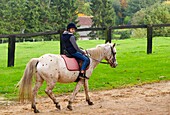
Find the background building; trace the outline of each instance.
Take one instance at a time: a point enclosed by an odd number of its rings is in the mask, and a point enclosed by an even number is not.
[[[78,25],[79,27],[77,28],[90,28],[92,25],[92,16],[79,16],[78,19],[79,23],[78,21]],[[80,40],[89,40],[90,36],[89,38],[88,35],[91,31],[80,31],[82,32],[78,32],[80,36]]]

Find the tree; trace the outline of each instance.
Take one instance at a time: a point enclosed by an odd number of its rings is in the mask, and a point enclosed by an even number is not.
[[[157,3],[158,4],[155,4],[145,9],[143,9],[137,12],[133,17],[131,23],[134,24],[165,24],[170,23],[170,6],[165,4],[161,4]],[[169,33],[170,33],[170,29],[166,28],[154,28],[154,36],[170,36]]]
[[[77,0],[76,6],[77,4],[78,8],[78,13],[84,13],[84,9],[83,9],[85,2],[85,0]]]
[[[91,15],[90,4],[90,2],[88,2],[85,0],[77,0],[78,12],[78,13],[87,15]]]
[[[24,6],[24,10],[23,19],[24,19],[25,25],[24,33],[26,33],[39,32],[40,30],[40,19],[39,21],[40,15],[40,11],[39,13],[40,9],[40,3],[37,1],[26,1],[23,6]]]
[[[112,25],[114,25],[115,19],[115,14],[114,10],[112,6],[112,2],[109,0],[92,0],[90,6],[92,12],[93,18],[92,17],[93,23],[93,27],[108,27]]]
[[[92,17],[93,22],[93,25],[91,26],[96,27],[104,27],[109,28],[107,27],[111,26],[115,24],[115,14],[114,10],[112,6],[112,2],[109,0],[92,0],[90,6],[92,12],[93,18]],[[101,35],[104,34],[107,34],[104,32],[102,32],[103,33],[99,32],[96,33],[99,35],[97,35],[99,38],[103,38],[103,35]]]
[[[158,2],[160,2],[158,3],[165,1],[163,0],[128,0],[128,7],[126,12],[128,16],[132,17],[136,12],[141,10],[141,9],[149,7],[154,4]]]
[[[45,1],[41,1],[40,4],[40,11],[39,9],[40,18],[39,16],[40,24],[41,28],[40,26],[41,31],[54,30],[59,30],[59,25],[61,24],[57,23],[57,19],[58,21],[60,14],[59,16],[59,11],[57,9],[56,3],[55,5],[52,0],[47,0]]]
[[[59,28],[65,28],[68,23],[73,22],[77,24],[78,21],[77,20],[78,14],[77,16],[77,11],[78,7],[76,6],[77,0],[54,0],[53,3],[56,4],[56,8],[57,6],[56,10],[58,10],[59,14],[59,16],[57,22],[57,23],[61,24],[59,26]]]
[[[132,20],[132,24],[159,24],[170,23],[170,7],[169,5],[161,4],[157,4],[159,3],[155,4],[154,5],[149,7],[145,9],[143,9],[139,11],[133,16]]]
[[[11,0],[9,1],[5,0],[1,0],[0,7],[1,8],[0,13],[1,14],[0,21],[1,29],[0,27],[1,34],[14,33],[27,33],[44,31],[51,30],[58,30],[65,27],[70,22],[76,22],[77,16],[76,10],[77,12],[76,0],[28,0]]]
[[[117,25],[121,25],[125,24],[125,21],[124,21],[126,17],[127,13],[126,15],[127,3],[127,1],[125,0],[114,0],[113,3],[113,7],[116,13],[116,23]]]
[[[2,8],[0,12],[1,16],[0,19],[0,23],[1,27],[0,30],[1,34],[6,34],[10,32],[11,33],[17,33],[22,31],[21,27],[22,28],[24,27],[23,14],[22,16],[23,6],[21,6],[21,5],[23,1],[21,0],[9,0],[11,1],[2,0],[0,6]]]

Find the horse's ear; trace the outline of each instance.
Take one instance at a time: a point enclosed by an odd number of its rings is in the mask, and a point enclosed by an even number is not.
[[[108,44],[109,42],[110,41],[106,41],[105,44]]]
[[[116,45],[116,43],[114,43],[113,46],[114,48]]]

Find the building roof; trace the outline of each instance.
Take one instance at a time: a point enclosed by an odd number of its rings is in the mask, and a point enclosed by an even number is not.
[[[79,16],[78,19],[79,23],[78,21],[78,25],[83,26],[91,26],[93,22],[92,21],[92,16]]]

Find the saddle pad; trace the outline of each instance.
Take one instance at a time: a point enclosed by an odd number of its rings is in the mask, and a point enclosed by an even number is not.
[[[65,55],[61,55],[62,58],[64,59],[67,69],[71,71],[79,71],[79,66],[77,60],[74,58],[70,58]]]

